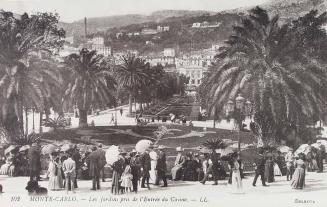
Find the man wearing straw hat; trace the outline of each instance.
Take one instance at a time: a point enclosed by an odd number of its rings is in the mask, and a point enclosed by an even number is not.
[[[162,187],[167,187],[166,172],[167,168],[166,163],[166,156],[164,151],[162,151],[166,148],[162,145],[161,145],[158,147],[159,153],[156,169],[158,174],[158,177],[156,181],[156,185],[159,185],[160,180],[163,180],[164,184]]]
[[[175,181],[180,179],[181,177],[182,176],[177,176],[178,174],[180,175],[181,173],[179,172],[182,172],[182,168],[186,160],[184,156],[182,154],[182,147],[177,147],[176,150],[178,153],[176,158],[174,167],[171,169],[172,179],[172,180],[176,180]]]

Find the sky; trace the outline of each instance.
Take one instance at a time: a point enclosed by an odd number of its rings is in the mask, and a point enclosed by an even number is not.
[[[250,6],[254,6],[270,1],[268,0],[0,0],[0,9],[11,11],[18,14],[22,14],[23,12],[32,13],[40,11],[55,12],[59,13],[61,21],[67,22],[71,22],[82,19],[84,17],[95,17],[128,14],[149,14],[154,11],[167,9],[180,10],[198,10],[219,11]]]

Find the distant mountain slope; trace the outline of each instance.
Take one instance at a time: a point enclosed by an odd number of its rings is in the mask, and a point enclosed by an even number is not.
[[[104,17],[89,18],[87,19],[88,31],[89,33],[93,33],[99,31],[103,31],[110,28],[116,27],[120,27],[129,25],[134,24],[138,24],[148,22],[159,22],[167,18],[174,17],[179,17],[183,16],[187,17],[198,16],[205,14],[212,14],[215,12],[200,11],[176,10],[163,10],[154,12],[150,15],[142,15],[136,14],[120,15]],[[60,26],[66,30],[68,36],[74,33],[84,33],[84,20],[80,20],[72,23],[60,23]]]
[[[327,0],[270,0],[272,1],[268,3],[261,6],[273,14],[279,14],[280,17],[285,20],[290,19],[294,19],[304,15],[310,11],[311,10],[316,9],[320,12],[318,13],[326,12],[327,10]]]
[[[289,20],[295,19],[306,14],[307,13],[311,10],[314,9],[318,10],[320,14],[321,13],[327,11],[327,0],[270,0],[270,1],[264,4],[260,5],[259,6],[267,10],[271,15],[278,14],[282,20],[288,21]],[[231,13],[246,13],[252,8],[248,7],[244,7],[246,8],[240,8],[226,11],[226,12]]]

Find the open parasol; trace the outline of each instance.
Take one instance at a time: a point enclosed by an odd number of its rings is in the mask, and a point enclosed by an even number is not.
[[[57,148],[58,150],[58,147],[52,144],[48,144],[44,146],[43,145],[41,152],[41,154],[47,155],[45,154],[50,154],[56,150]]]
[[[136,151],[140,153],[144,153],[147,149],[150,149],[148,148],[152,145],[152,141],[148,140],[140,140],[136,145],[135,147]]]
[[[6,153],[4,154],[7,154],[16,149],[18,146],[14,145],[10,145],[7,149],[6,148],[4,152]]]
[[[111,165],[119,159],[119,157],[120,151],[118,146],[114,145],[110,146],[106,151],[105,158],[106,156],[106,162]]]
[[[31,147],[29,145],[25,145],[21,147],[20,146],[19,152],[22,152],[27,150]]]

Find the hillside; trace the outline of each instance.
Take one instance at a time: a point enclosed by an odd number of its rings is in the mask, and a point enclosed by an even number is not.
[[[174,17],[179,17],[183,16],[186,17],[199,16],[205,14],[213,14],[212,12],[204,11],[198,11],[176,10],[163,10],[161,11],[156,11],[149,15],[132,14],[124,15],[120,15],[104,17],[89,18],[87,19],[88,25],[88,32],[91,33],[102,31],[104,31],[110,28],[117,27],[127,26],[127,25],[144,23],[147,22],[159,22],[167,18]],[[74,34],[84,34],[84,19],[69,23],[60,22],[60,26],[66,30],[68,36]]]
[[[282,20],[287,21],[289,21],[304,15],[309,12],[309,11],[314,9],[319,11],[319,13],[326,12],[327,10],[327,0],[270,0],[270,1],[264,4],[263,4],[259,6],[265,9],[272,15],[278,14]],[[239,9],[229,10],[226,12],[230,13],[248,13],[246,12],[252,8],[237,8]]]
[[[105,43],[115,51],[119,51],[129,49],[136,49],[143,55],[147,55],[156,54],[165,48],[170,47],[174,47],[184,52],[196,51],[209,48],[214,44],[220,44],[231,35],[233,26],[239,23],[244,15],[252,8],[237,8],[239,9],[230,10],[217,13],[202,11],[180,11],[168,10],[155,12],[148,16],[138,15],[129,15],[106,17],[88,19],[88,29],[90,33],[102,35],[105,39]],[[272,0],[259,6],[269,11],[270,15],[278,14],[281,20],[288,22],[305,14],[314,9],[318,9],[320,13],[327,11],[327,0]],[[77,32],[81,27],[83,29],[83,20],[65,26],[69,27],[68,36],[71,30],[76,32],[74,34],[83,34],[83,32]],[[145,28],[153,31],[157,30],[157,26],[169,26],[169,31],[159,32],[153,34],[143,35],[142,32]],[[220,24],[216,27],[197,28],[191,26],[195,23],[205,23],[210,24]],[[122,34],[118,38],[117,34]]]

